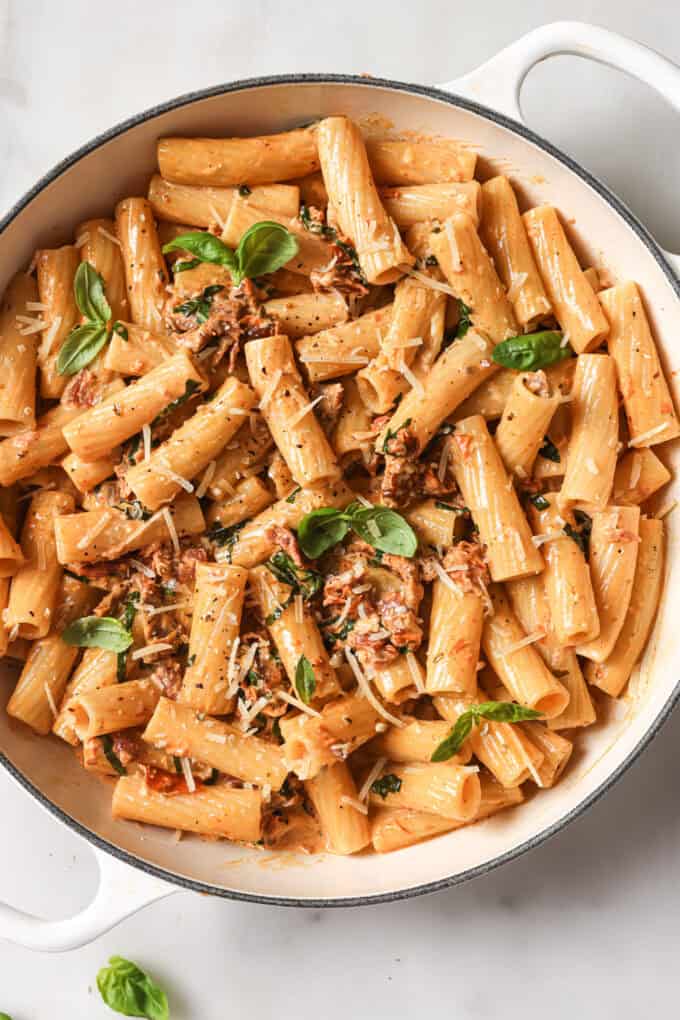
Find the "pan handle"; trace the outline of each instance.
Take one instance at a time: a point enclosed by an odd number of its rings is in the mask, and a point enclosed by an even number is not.
[[[33,950],[48,952],[60,952],[80,947],[90,942],[148,904],[178,891],[177,887],[147,874],[120,861],[108,853],[93,848],[100,872],[100,881],[95,897],[81,912],[70,918],[54,921],[41,919],[0,902],[0,938]]]
[[[520,102],[522,86],[530,70],[545,59],[562,54],[569,54],[588,58],[626,72],[656,90],[676,111],[680,112],[680,67],[647,46],[600,27],[577,21],[561,21],[540,26],[520,38],[473,71],[454,81],[443,84],[441,88],[490,107],[524,124]],[[665,253],[676,272],[680,276],[680,255]]]

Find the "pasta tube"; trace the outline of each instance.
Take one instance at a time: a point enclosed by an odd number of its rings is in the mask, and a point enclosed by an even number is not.
[[[525,332],[529,332],[552,313],[552,307],[545,290],[530,247],[513,188],[507,177],[497,176],[485,182],[482,187],[482,217],[479,230],[481,238],[487,250],[493,257],[497,272],[507,291],[517,320]]]
[[[303,338],[296,343],[296,350],[299,361],[303,366],[311,383],[353,374],[379,354],[382,337],[390,327],[394,306],[389,305],[377,310],[368,312],[352,321],[325,331]]]
[[[16,574],[24,562],[24,557],[20,545],[16,542],[9,529],[2,515],[0,515],[0,578],[7,578]]]
[[[517,377],[516,370],[501,369],[486,379],[456,410],[455,418],[464,418],[479,413],[489,421],[500,418],[509,398]],[[568,396],[571,390],[576,363],[576,359],[567,359],[544,370],[549,386],[561,396]]]
[[[103,359],[103,364],[106,369],[124,376],[141,376],[155,368],[167,359],[178,353],[178,344],[170,337],[150,333],[147,329],[129,322],[121,322],[120,324],[127,334],[125,338],[113,331]]]
[[[132,321],[154,333],[166,333],[163,311],[167,295],[166,288],[169,281],[167,270],[161,250],[151,206],[145,198],[128,198],[117,204],[115,214],[116,231],[122,249],[127,291]]]
[[[622,692],[647,642],[655,619],[663,582],[664,558],[663,524],[661,520],[641,518],[639,525],[640,542],[632,593],[624,623],[612,652],[604,662],[588,662],[585,672],[588,683],[617,698]]]
[[[399,781],[399,789],[384,795],[371,791],[370,802],[375,805],[424,811],[462,822],[470,821],[477,813],[481,799],[480,781],[476,769],[448,763],[416,763],[405,765],[388,765],[388,774],[396,776]]]
[[[111,308],[112,320],[128,320],[130,316],[130,306],[128,301],[126,281],[121,244],[116,235],[116,224],[110,219],[94,219],[81,223],[76,232],[76,244],[79,249],[81,261],[88,261],[104,280],[106,298]]]
[[[587,353],[599,347],[609,332],[609,325],[596,296],[581,268],[560,222],[557,212],[553,207],[545,205],[528,210],[522,217],[536,262],[555,315],[561,328],[574,350],[579,354]]]
[[[639,290],[635,282],[627,282],[599,293],[599,299],[609,322],[608,351],[615,363],[619,389],[622,394],[631,442],[631,446],[648,446],[675,438],[680,434],[680,426]]]
[[[261,837],[261,811],[262,799],[260,791],[252,789],[239,789],[226,784],[219,784],[209,787],[202,786],[192,793],[166,795],[146,786],[144,774],[120,777],[115,786],[112,802],[113,818],[120,818],[212,837],[220,837],[235,841],[256,843]]]
[[[296,366],[290,341],[285,336],[274,336],[251,341],[245,346],[246,360],[252,385],[260,399],[259,406],[268,425],[277,447],[283,456],[296,482],[303,487],[334,479],[341,473],[335,455],[313,411],[314,402],[309,400]]]
[[[256,223],[263,221],[279,222],[295,235],[298,245],[298,251],[286,265],[286,270],[308,277],[314,270],[321,270],[328,265],[332,257],[332,251],[328,243],[321,237],[309,231],[303,226],[298,218],[289,218],[269,208],[256,206],[239,197],[234,197],[221,239],[232,248],[236,248],[244,233]]]
[[[348,317],[347,303],[342,295],[336,292],[329,293],[304,293],[268,300],[264,305],[265,314],[274,319],[281,333],[293,339],[315,334],[346,322]]]
[[[239,188],[199,186],[174,183],[155,174],[149,183],[148,200],[155,215],[161,220],[197,227],[208,228],[212,225],[225,223],[234,199],[239,193]],[[252,188],[247,198],[254,205],[270,208],[281,214],[292,218],[298,214],[300,199],[300,189],[293,185],[274,184]]]
[[[366,144],[369,161],[374,178],[377,182],[392,185],[416,185],[470,181],[474,178],[477,154],[452,140],[409,140],[369,139]]]
[[[245,185],[261,185],[304,176],[319,169],[315,129],[304,128],[276,134],[244,138],[190,138],[168,137],[159,140],[157,154],[160,173],[165,180],[181,184],[223,187]]]
[[[470,216],[477,226],[479,222],[481,203],[481,188],[478,182],[473,180],[463,183],[447,183],[400,187],[382,187],[378,189],[382,203],[386,211],[401,230],[406,229],[417,223],[430,220],[444,220],[456,213],[463,212]]]
[[[617,462],[613,485],[613,499],[615,503],[627,505],[640,505],[671,480],[671,474],[662,462],[650,448],[632,449]]]
[[[551,420],[560,402],[559,392],[552,389],[544,372],[525,372],[517,375],[495,435],[495,441],[504,464],[509,473],[523,479],[531,477],[535,459],[542,445]]]
[[[636,507],[620,507],[612,506],[593,515],[590,545],[590,571],[600,625],[599,635],[590,641],[577,645],[576,652],[586,658],[601,662],[609,657],[623,626],[627,609],[630,602],[638,552],[640,510]]]
[[[370,831],[367,816],[356,807],[358,803],[356,787],[348,766],[343,762],[338,762],[323,769],[313,778],[305,782],[305,790],[313,805],[324,835],[328,851],[335,854],[345,855],[354,853],[362,849],[370,843]]]
[[[210,507],[206,518],[209,525],[216,521],[224,527],[230,527],[252,518],[274,502],[274,497],[265,483],[255,475],[245,479],[237,485],[234,495]]]
[[[43,307],[41,314],[46,323],[37,355],[37,360],[40,371],[40,394],[45,398],[58,398],[62,393],[68,380],[67,376],[57,373],[56,362],[60,349],[70,333],[80,320],[80,313],[74,298],[74,278],[79,262],[78,250],[73,246],[68,245],[57,249],[39,251],[36,264],[39,302]]]
[[[73,709],[76,700],[81,694],[117,684],[117,655],[110,651],[97,648],[87,648],[66,686],[59,710],[52,727],[52,732],[66,742],[75,747],[79,742],[74,726],[75,717]]]
[[[463,591],[453,581],[447,584],[438,579],[433,583],[425,688],[428,694],[447,692],[473,696],[477,689],[477,669],[483,623],[484,609],[481,593]]]
[[[506,474],[499,454],[482,417],[474,416],[458,423],[452,437],[451,452],[455,477],[466,504],[480,533],[480,541],[488,547],[486,553],[492,580],[499,581],[539,573],[543,568],[543,561],[540,553],[532,541],[530,529],[515,492]]]
[[[35,422],[37,344],[38,330],[43,319],[36,319],[28,309],[28,304],[37,302],[38,292],[34,278],[19,272],[10,282],[0,303],[0,435],[12,435],[24,429],[33,429]]]
[[[73,727],[78,738],[83,742],[94,737],[145,724],[151,717],[160,696],[160,692],[157,686],[148,679],[126,681],[79,694],[73,698],[69,710],[73,715]]]
[[[376,724],[380,721],[379,715],[365,698],[356,694],[350,694],[329,702],[314,716],[303,713],[293,717],[287,715],[279,724],[284,741],[283,751],[287,767],[303,780],[310,779],[317,775],[324,766],[333,764],[351,753],[374,736]]]
[[[614,360],[605,354],[592,355],[580,355],[577,362],[572,393],[572,432],[568,450],[565,474],[559,497],[560,506],[564,509],[577,505],[590,512],[604,509],[610,498],[616,466],[618,435],[618,406]]]
[[[85,461],[72,452],[61,461],[61,466],[71,480],[78,491],[82,493],[88,493],[106,479],[113,475],[116,467],[120,460],[121,454],[120,448],[115,448],[111,454],[96,461]]]
[[[414,259],[404,244],[396,226],[384,209],[377,191],[369,165],[365,144],[358,127],[346,117],[336,116],[323,119],[318,128],[318,151],[323,176],[333,214],[342,232],[353,241],[363,274],[369,283],[381,285],[393,282],[401,276],[405,268],[414,264]]]
[[[448,737],[452,726],[444,720],[425,720],[411,719],[403,728],[388,727],[386,731],[375,737],[368,748],[371,752],[392,762],[405,763],[416,762],[429,763],[434,752],[441,742]],[[461,751],[450,759],[450,763],[459,765],[467,763],[472,755],[467,741]]]

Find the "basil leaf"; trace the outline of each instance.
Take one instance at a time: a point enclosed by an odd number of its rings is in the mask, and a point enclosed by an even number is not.
[[[548,509],[551,505],[548,499],[544,495],[540,494],[536,494],[529,497],[530,502],[532,503],[537,510],[542,511]]]
[[[119,620],[111,617],[88,616],[74,621],[62,632],[62,640],[69,645],[80,647],[96,647],[115,652],[123,652],[129,648],[133,640],[132,635]]]
[[[338,509],[327,507],[315,510],[305,515],[298,526],[297,534],[301,549],[310,559],[316,559],[332,547],[344,539],[349,530],[349,524]]]
[[[201,260],[197,258],[176,261],[173,265],[173,273],[175,274],[196,268],[197,266],[201,264]]]
[[[399,777],[392,773],[388,773],[375,780],[371,786],[371,791],[384,799],[390,793],[398,793],[402,785],[402,781]]]
[[[430,758],[432,762],[445,762],[458,753],[464,742],[470,734],[474,725],[479,724],[481,719],[485,719],[498,722],[514,723],[541,717],[543,713],[512,702],[495,702],[491,701],[474,705],[460,715],[450,733],[437,747]]]
[[[389,445],[392,439],[395,439],[398,435],[399,431],[402,429],[408,428],[411,423],[412,419],[408,418],[393,431],[388,428],[382,445],[382,451],[385,455],[390,454]]]
[[[89,323],[76,327],[69,335],[59,352],[56,363],[57,371],[63,375],[72,375],[78,372],[93,360],[103,347],[108,338],[108,333],[105,325],[97,322],[89,322]]]
[[[178,236],[170,242],[163,246],[163,254],[176,250],[186,250],[196,257],[200,261],[225,266],[233,274],[238,271],[238,262],[236,254],[227,245],[214,235],[206,231],[193,231]]]
[[[170,1015],[167,997],[158,985],[135,964],[119,956],[112,956],[107,967],[101,968],[97,975],[97,987],[104,1002],[113,1010],[125,1016],[147,1018],[147,1020],[169,1020]]]
[[[295,686],[301,700],[306,704],[310,704],[315,692],[316,686],[316,682],[314,673],[311,664],[306,656],[302,655],[299,660],[296,668],[295,679]]]
[[[104,281],[89,262],[85,261],[80,263],[74,277],[74,295],[76,303],[82,315],[92,322],[101,325],[105,325],[111,317],[111,309],[106,299],[104,291]]]
[[[471,318],[472,310],[461,298],[457,299],[459,317],[455,332],[455,339],[464,337],[470,328],[472,324]]]
[[[304,203],[300,205],[299,216],[301,222],[305,229],[312,233],[322,236],[332,241],[336,241],[337,233],[334,228],[316,220],[312,219],[308,206]]]
[[[116,321],[112,327],[112,331],[121,337],[124,341],[128,341],[129,336],[127,328],[120,321]]]
[[[557,463],[561,460],[559,451],[555,445],[546,434],[542,447],[539,449],[539,456]]]
[[[293,589],[293,594],[301,594],[304,600],[307,601],[316,595],[322,589],[324,580],[321,574],[313,570],[298,566],[289,555],[282,551],[278,551],[270,559],[266,561],[265,565],[276,578]]]
[[[291,504],[295,504],[297,494],[300,492],[302,487],[298,485],[290,494],[286,499],[285,502]]]
[[[383,552],[410,558],[415,554],[418,546],[418,540],[412,528],[401,515],[386,507],[377,506],[355,510],[347,509],[347,514],[351,516],[350,525],[359,537],[375,548]]]
[[[542,331],[536,333],[512,337],[497,344],[493,351],[492,358],[494,362],[510,369],[521,371],[541,369],[571,357],[573,352],[568,345],[562,346],[562,333],[555,331]]]
[[[295,256],[299,247],[296,237],[280,224],[272,221],[263,221],[253,225],[245,232],[240,241],[236,253],[239,269],[238,282],[245,277],[250,279],[274,272],[283,266]]]
[[[187,379],[185,383],[185,390],[183,394],[170,403],[156,416],[151,423],[152,428],[164,421],[171,413],[191,398],[200,388],[200,384],[197,380],[191,379]]]
[[[592,528],[592,520],[589,515],[584,512],[579,510],[574,510],[574,517],[579,527],[575,529],[571,524],[566,523],[563,530],[566,535],[577,543],[587,561],[589,559],[590,545],[590,540]]]
[[[12,1020],[12,1019],[8,1014],[4,1013],[0,1013],[0,1020]]]
[[[110,735],[106,734],[100,738],[105,757],[113,769],[120,775],[126,775],[127,771],[113,749],[113,743]]]
[[[218,293],[224,290],[224,287],[220,285],[212,285],[205,288],[202,292],[199,297],[185,301],[185,302],[173,308],[173,312],[179,313],[186,316],[195,315],[198,323],[203,323],[207,321],[211,311],[213,298]]]

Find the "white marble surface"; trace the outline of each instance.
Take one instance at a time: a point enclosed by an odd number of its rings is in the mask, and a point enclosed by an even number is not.
[[[40,956],[0,943],[0,1009],[16,1020],[66,1020],[112,1016],[93,990],[96,971],[112,952],[129,956],[150,970],[171,993],[173,1020],[292,1017],[298,1020],[374,1017],[538,1018],[605,1017],[632,1020],[673,1008],[677,986],[676,949],[680,898],[680,840],[676,777],[680,771],[680,718],[676,715],[636,766],[603,801],[549,844],[490,876],[442,894],[405,903],[344,911],[293,911],[217,901],[182,893],[149,908],[87,948],[59,957]],[[533,26],[565,16],[593,21],[643,40],[680,62],[676,2],[518,0],[489,0],[485,5],[419,0],[408,13],[392,2],[342,4],[250,1],[91,4],[80,0],[0,0],[0,210],[6,209],[44,170],[101,129],[174,94],[226,80],[263,73],[308,70],[366,72],[413,81],[449,81]],[[532,72],[523,97],[529,123],[606,178],[669,249],[680,250],[680,208],[676,197],[680,155],[677,119],[648,89],[610,70],[561,57]],[[66,916],[90,899],[97,879],[90,853],[0,774],[0,898],[47,917]]]

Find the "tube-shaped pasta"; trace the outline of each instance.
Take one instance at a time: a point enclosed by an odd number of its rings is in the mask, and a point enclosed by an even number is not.
[[[227,219],[234,197],[239,194],[239,189],[234,187],[220,187],[196,186],[174,183],[154,174],[149,183],[148,200],[155,215],[161,220],[187,225],[207,228],[213,225],[223,223]],[[247,196],[249,202],[255,205],[273,209],[283,215],[294,217],[298,214],[300,199],[300,189],[293,185],[274,184],[253,188]]]
[[[69,377],[57,373],[56,360],[62,345],[80,319],[80,313],[75,301],[73,282],[79,262],[78,249],[68,244],[58,249],[42,250],[38,253],[36,264],[39,302],[43,307],[40,313],[46,324],[37,354],[37,360],[40,371],[40,392],[43,397],[54,398],[61,396]]]
[[[121,322],[120,326],[127,332],[125,338],[115,331],[112,334],[103,359],[103,364],[106,369],[124,376],[141,376],[155,368],[167,359],[178,353],[179,346],[172,338],[158,334],[152,334],[145,328],[129,322]]]
[[[502,461],[482,416],[474,416],[458,423],[451,442],[451,453],[456,480],[480,534],[480,541],[488,547],[486,553],[492,580],[499,581],[539,573],[543,567],[543,561],[540,553],[533,543],[530,529],[514,489],[506,474]]]
[[[87,648],[66,686],[52,729],[53,733],[74,747],[80,742],[74,727],[75,716],[72,709],[76,700],[81,694],[117,684],[117,655],[110,651],[97,648]]]
[[[146,198],[134,197],[119,202],[115,211],[116,232],[121,245],[131,317],[135,323],[155,333],[166,333],[163,311],[167,295],[166,288],[169,280],[156,229],[153,212]]]
[[[403,514],[414,529],[420,541],[426,545],[447,547],[453,544],[457,521],[461,516],[452,509],[448,509],[446,504],[434,499],[429,499],[412,505]]]
[[[260,738],[246,735],[232,726],[196,712],[192,707],[161,697],[153,715],[143,734],[144,740],[172,754],[200,761],[242,781],[271,786],[275,790],[279,790],[285,779],[288,771],[279,747]]]
[[[239,197],[235,196],[222,235],[222,240],[232,248],[236,248],[244,233],[256,223],[263,221],[279,222],[295,235],[298,245],[298,251],[286,265],[287,270],[307,277],[315,270],[320,270],[332,260],[332,251],[329,245],[322,237],[307,230],[298,218],[289,218],[272,209],[256,206]]]
[[[29,477],[67,452],[68,446],[62,430],[64,426],[82,414],[82,408],[56,405],[38,420],[35,431],[19,433],[0,442],[0,485],[11,485],[18,480]]]
[[[82,493],[89,492],[106,479],[113,475],[116,467],[120,460],[121,453],[120,448],[115,448],[110,455],[95,461],[85,461],[72,452],[61,461],[61,466],[71,480],[78,491]]]
[[[202,472],[214,460],[243,424],[243,417],[251,410],[256,398],[251,388],[230,375],[211,400],[201,404],[195,413],[173,432],[169,438],[152,452],[149,458],[141,461],[127,471],[126,482],[144,506],[153,511],[172,500],[182,488],[193,491],[190,481]]]
[[[71,450],[85,460],[97,460],[109,453],[112,447],[121,443],[141,430],[143,425],[151,423],[155,417],[171,403],[191,391],[192,386],[196,389],[205,387],[204,381],[191,359],[184,351],[165,361],[152,371],[78,416],[64,427],[64,435]]]
[[[229,527],[251,519],[274,502],[274,496],[266,484],[256,476],[251,476],[238,484],[233,495],[214,505],[209,508],[206,518],[208,525],[216,522],[225,527]]]
[[[313,411],[313,403],[309,399],[296,366],[291,345],[287,337],[278,335],[250,341],[245,348],[246,360],[252,385],[260,399],[259,405],[276,444],[297,483],[303,487],[334,479],[341,473],[335,455]]]
[[[357,694],[350,694],[327,703],[316,717],[303,713],[293,717],[287,716],[280,721],[280,729],[284,740],[283,751],[287,767],[303,780],[314,778],[324,766],[334,764],[339,758],[346,757],[374,736],[376,724],[380,721],[379,715],[365,698]]]
[[[639,525],[640,542],[632,594],[624,623],[612,652],[604,663],[588,662],[585,672],[588,683],[617,698],[622,692],[646,644],[655,619],[663,582],[664,562],[664,547],[663,524],[661,520],[650,518],[641,518]]]
[[[638,552],[640,511],[638,507],[612,506],[593,515],[590,543],[590,571],[600,625],[599,635],[590,641],[580,643],[576,648],[578,654],[598,662],[606,660],[613,649],[624,622],[628,606],[630,602]]]
[[[523,479],[530,478],[535,459],[543,443],[548,426],[560,402],[559,393],[553,390],[544,372],[526,372],[517,375],[495,435],[495,441],[504,464],[509,473]]]
[[[408,140],[370,139],[366,144],[369,161],[374,178],[377,182],[392,185],[415,185],[471,181],[474,177],[476,162],[476,153],[449,139],[431,140]]]
[[[0,303],[0,435],[12,435],[24,429],[33,429],[35,422],[37,344],[39,326],[34,324],[44,321],[29,311],[27,305],[38,301],[37,285],[33,277],[19,272],[10,282]]]
[[[462,822],[470,821],[478,813],[481,797],[481,788],[476,769],[446,762],[438,764],[428,763],[417,763],[406,765],[388,765],[384,774],[395,775],[400,782],[399,789],[384,796],[371,791],[370,800],[372,804],[389,807],[402,807],[434,814]]]
[[[224,187],[230,186],[271,184],[278,181],[305,176],[319,169],[315,129],[305,128],[276,134],[242,138],[191,138],[171,137],[159,139],[157,152],[160,174],[165,180],[181,184]]]
[[[250,582],[287,675],[296,694],[295,681],[297,666],[304,655],[313,670],[315,681],[314,699],[327,697],[339,693],[339,682],[335,671],[331,664],[312,611],[305,605],[300,606],[303,596],[294,596],[293,591],[289,586],[278,581],[265,564],[250,570]]]
[[[197,790],[192,793],[166,795],[147,786],[143,773],[119,778],[114,790],[112,802],[113,817],[214,837],[221,837],[235,841],[254,843],[260,839],[262,797],[259,790],[238,788],[225,784],[207,786],[197,783]]]
[[[7,578],[15,575],[24,562],[24,557],[20,545],[16,542],[9,529],[2,515],[0,515],[0,578]]]
[[[634,282],[629,281],[601,292],[599,299],[609,322],[608,351],[615,363],[619,389],[622,395],[632,446],[647,446],[677,438],[680,433],[680,424],[678,420],[639,289]]]
[[[479,232],[486,249],[493,257],[497,272],[507,291],[517,320],[525,331],[529,332],[550,315],[552,308],[536,265],[522,220],[514,190],[507,177],[497,176],[482,184],[482,214]]]
[[[481,594],[477,592],[465,592],[452,582],[448,585],[438,578],[432,586],[432,607],[431,611],[425,689],[430,694],[449,692],[472,696],[477,691],[477,669],[483,623],[484,607]]]
[[[476,226],[479,222],[481,202],[481,188],[477,180],[460,183],[445,183],[400,187],[382,187],[378,189],[382,203],[386,211],[400,229],[406,229],[417,223],[429,220],[443,220],[458,212],[464,212],[472,218]]]
[[[372,740],[368,749],[372,754],[387,758],[390,762],[405,763],[416,762],[429,763],[435,750],[451,731],[451,725],[443,720],[432,720],[404,719],[405,724],[402,728],[391,726]],[[461,751],[450,759],[450,764],[464,765],[470,760],[471,750],[467,741]]]
[[[127,320],[130,316],[130,306],[128,301],[125,271],[121,244],[116,235],[116,224],[110,219],[93,219],[80,224],[76,232],[76,243],[80,251],[80,259],[90,263],[104,280],[106,298],[111,308],[112,320]]]
[[[385,700],[397,704],[412,697],[417,696],[417,692],[424,689],[424,671],[419,661],[411,651],[388,664],[370,669],[367,674]]]
[[[545,205],[528,210],[522,217],[536,262],[558,323],[575,351],[580,354],[596,349],[608,335],[609,325],[596,296],[580,266],[563,228],[555,208]]]
[[[572,432],[569,444],[565,474],[559,497],[560,506],[565,509],[576,505],[590,512],[604,509],[610,498],[616,466],[618,435],[618,406],[615,365],[611,357],[601,354],[578,356],[572,392]]]
[[[482,638],[482,645],[488,662],[514,700],[521,704],[541,712],[548,718],[559,715],[567,707],[569,695],[563,685],[552,675],[536,650],[529,644],[522,644],[526,636],[510,605],[507,595],[500,586],[493,585],[491,594],[495,612],[485,620]]]
[[[352,501],[354,495],[344,482],[339,482],[333,485],[325,485],[302,490],[278,501],[247,524],[239,531],[231,553],[231,562],[246,567],[252,567],[268,558],[276,549],[276,542],[271,529],[272,524],[295,529],[306,514],[323,507],[335,507],[342,509]]]
[[[62,567],[57,558],[55,535],[55,523],[59,516],[71,512],[74,506],[73,498],[65,493],[53,491],[41,491],[32,498],[22,530],[21,543],[24,562],[12,580],[8,605],[5,616],[5,622],[11,632],[16,629],[16,636],[23,637],[33,640],[45,637],[50,630],[62,575]]]
[[[436,835],[459,828],[465,823],[457,822],[447,818],[405,808],[379,808],[371,817],[371,840],[375,851],[379,853],[390,852],[410,846]],[[478,813],[471,822],[477,822],[507,808],[522,802],[524,798],[520,787],[505,788],[486,772],[480,775],[481,797]]]
[[[124,729],[143,725],[150,719],[160,696],[159,688],[148,679],[131,680],[79,694],[73,698],[69,710],[73,715],[73,722],[75,733],[82,742],[94,737]]]
[[[401,276],[405,268],[414,264],[414,259],[404,244],[396,226],[383,207],[373,179],[364,142],[358,127],[345,116],[326,117],[319,125],[317,139],[320,163],[330,206],[342,232],[353,241],[362,271],[369,283],[381,285],[393,282]]]
[[[303,338],[296,343],[296,350],[299,362],[303,365],[310,381],[317,382],[346,375],[352,375],[360,368],[368,364],[380,352],[381,338],[389,329],[393,312],[392,304],[369,312],[352,321],[325,331]]]
[[[590,726],[596,721],[596,714],[593,702],[575,652],[570,647],[564,650],[564,668],[560,675],[560,681],[569,692],[569,703],[564,711],[559,715],[547,720],[549,730],[571,729]]]
[[[430,370],[420,381],[420,387],[412,389],[403,399],[376,441],[376,449],[381,453],[388,431],[394,435],[408,419],[410,433],[417,439],[418,451],[422,450],[433,437],[441,424],[456,408],[486,377],[494,372],[497,366],[491,361],[493,343],[480,334],[469,329],[466,335],[447,348],[435,362]]]
[[[461,213],[452,216],[432,232],[430,239],[431,248],[447,281],[458,299],[468,306],[473,326],[496,344],[509,337],[517,335],[519,328],[511,305],[491,259],[484,247],[477,232],[474,221],[467,214]]]
[[[561,510],[554,495],[545,495],[544,499],[549,505],[541,511],[532,507],[531,518],[537,535],[546,536],[542,543],[545,562],[544,582],[550,615],[551,626],[559,643],[563,645],[574,645],[595,639],[601,630],[589,566],[582,550],[572,536],[577,532],[576,521],[569,511]]]
[[[55,521],[55,534],[58,560],[63,564],[114,559],[154,542],[169,542],[175,536],[199,534],[205,530],[205,521],[198,500],[192,495],[182,493],[169,507],[165,507],[146,520],[132,520],[115,507],[96,509],[80,513],[67,513]],[[173,523],[168,526],[168,515]]]
[[[529,721],[522,724],[522,728],[528,735],[532,742],[543,754],[543,761],[537,770],[539,780],[538,785],[542,788],[552,787],[560,777],[567,765],[573,750],[573,742],[561,736],[542,723],[535,721]]]
[[[500,418],[509,398],[518,373],[511,369],[501,369],[485,380],[457,409],[454,418],[463,418],[479,413],[488,420],[494,420]],[[562,396],[567,396],[571,390],[576,360],[570,358],[548,367],[544,371],[551,388]]]
[[[61,631],[73,620],[87,614],[97,601],[98,595],[92,586],[64,576],[60,588],[54,625],[49,635],[32,644],[20,677],[7,705],[8,714],[29,726],[37,733],[44,736],[50,732],[70,674],[79,652],[77,647],[66,644],[61,637]]]
[[[292,339],[304,337],[332,328],[347,321],[348,315],[347,303],[344,297],[335,291],[330,293],[304,293],[271,299],[264,303],[264,313],[274,319],[280,332]]]
[[[373,417],[361,398],[356,378],[352,377],[344,382],[343,404],[338,417],[331,439],[331,443],[336,454],[340,458],[356,454],[369,456],[372,434],[370,428]]]
[[[332,853],[342,855],[352,854],[362,849],[370,843],[370,831],[367,817],[358,807],[357,790],[351,773],[344,761],[323,768],[313,779],[305,781],[305,790],[315,809],[326,843],[327,850]]]
[[[289,183],[299,188],[300,202],[308,206],[313,206],[319,209],[325,208],[328,203],[328,197],[322,175],[320,171],[316,171],[303,177],[291,179]]]
[[[185,672],[178,700],[199,711],[216,715],[227,714],[232,708],[233,698],[229,691],[231,680],[228,669],[233,645],[239,635],[242,610],[248,573],[242,568],[226,564],[198,563],[196,567],[189,651],[190,665]]]
[[[613,482],[613,499],[616,504],[639,505],[647,500],[670,480],[671,475],[667,468],[650,448],[632,449],[618,461]]]
[[[412,384],[413,373],[408,371],[424,341],[434,319],[438,319],[443,326],[443,310],[446,304],[446,295],[431,289],[413,278],[405,278],[396,285],[391,321],[377,356],[356,375],[357,383],[362,401],[375,414],[382,414],[390,409],[398,395],[406,391]]]

